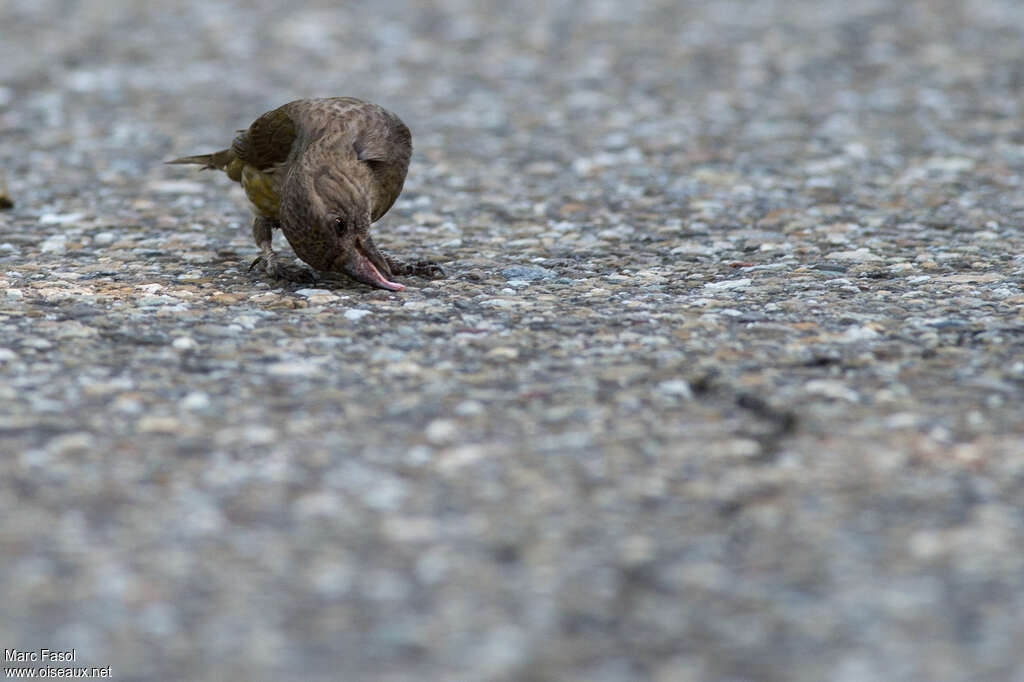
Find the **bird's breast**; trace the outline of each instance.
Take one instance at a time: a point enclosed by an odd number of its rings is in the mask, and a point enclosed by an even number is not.
[[[242,169],[240,182],[249,200],[255,207],[259,213],[268,218],[277,218],[280,204],[280,197],[276,175],[273,170],[261,171],[246,164]]]

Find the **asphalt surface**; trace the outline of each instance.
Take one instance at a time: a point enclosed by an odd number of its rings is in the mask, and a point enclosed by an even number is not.
[[[81,3],[44,0],[0,6],[0,169],[13,207],[0,211],[0,635],[5,650],[75,649],[74,666],[108,667],[116,680],[371,680],[992,682],[1024,679],[1024,429],[1020,407],[1024,395],[1022,45],[1024,6],[1011,0],[615,2],[180,2],[168,7],[127,0]],[[329,274],[306,286],[271,281],[247,267],[255,256],[243,192],[221,174],[162,164],[175,156],[220,150],[258,115],[294,98],[360,96],[397,112],[412,129],[415,153],[403,196],[373,231],[379,247],[399,257],[440,261],[447,279],[407,278],[404,292],[377,291]]]

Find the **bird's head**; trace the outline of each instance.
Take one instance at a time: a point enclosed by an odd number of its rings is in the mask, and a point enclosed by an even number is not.
[[[377,249],[370,235],[373,178],[369,170],[355,159],[338,158],[337,146],[317,146],[312,148],[303,163],[289,173],[281,200],[281,227],[297,256],[316,269],[342,273],[369,286],[395,291],[404,290],[404,285],[391,281],[392,273],[386,260]]]

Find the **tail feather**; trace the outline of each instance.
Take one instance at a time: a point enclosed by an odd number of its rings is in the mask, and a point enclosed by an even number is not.
[[[197,164],[203,166],[202,170],[211,169],[225,170],[228,165],[235,157],[229,148],[214,153],[183,157],[165,162],[168,164]]]

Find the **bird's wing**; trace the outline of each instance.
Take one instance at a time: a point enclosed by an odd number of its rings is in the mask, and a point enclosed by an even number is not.
[[[367,113],[366,118],[356,132],[354,146],[357,158],[369,167],[375,179],[375,196],[372,219],[376,221],[390,209],[401,192],[407,172],[412,150],[410,131],[397,116],[377,107],[372,111]]]
[[[264,170],[286,161],[296,137],[296,128],[295,123],[283,106],[259,116],[249,128],[234,139],[231,149],[237,158],[259,170]]]

